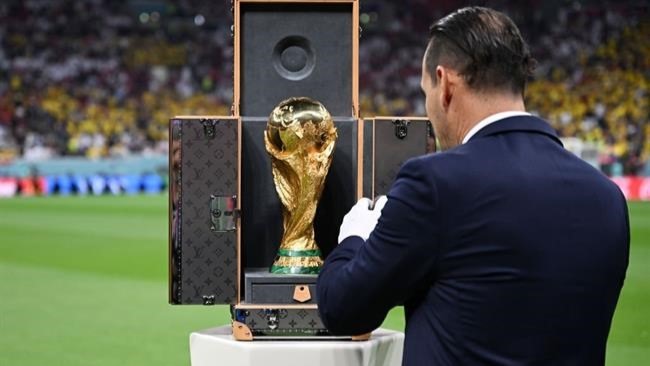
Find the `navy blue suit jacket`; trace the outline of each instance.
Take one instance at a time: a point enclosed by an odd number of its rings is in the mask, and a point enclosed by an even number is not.
[[[406,319],[403,364],[408,366],[443,365],[604,365],[607,336],[628,263],[629,229],[626,203],[619,189],[604,175],[564,149],[551,127],[543,120],[530,116],[503,119],[485,127],[466,143],[444,152],[411,159],[403,165],[391,189],[377,225],[366,242],[355,236],[345,239],[328,257],[318,279],[318,302],[322,320],[332,333],[360,334],[378,328],[391,307],[404,304]]]

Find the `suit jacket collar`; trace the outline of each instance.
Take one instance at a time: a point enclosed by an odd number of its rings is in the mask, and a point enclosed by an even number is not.
[[[490,124],[478,131],[475,135],[470,138],[468,142],[470,142],[475,139],[497,134],[511,132],[529,132],[545,134],[554,139],[557,143],[562,144],[554,129],[545,121],[537,117],[531,116],[516,116],[512,117],[508,117]]]

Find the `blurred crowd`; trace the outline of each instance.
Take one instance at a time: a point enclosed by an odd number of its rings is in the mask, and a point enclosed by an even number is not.
[[[14,154],[33,160],[62,155],[80,155],[92,158],[136,154],[153,154],[165,152],[167,148],[167,124],[170,116],[185,114],[229,114],[232,78],[229,3],[192,1],[125,1],[91,0],[81,1],[41,0],[11,1],[0,2],[0,146],[4,146],[0,161]]]
[[[650,1],[528,1],[491,1],[483,2],[510,15],[521,30],[538,62],[536,74],[529,84],[526,95],[526,106],[529,111],[548,120],[562,137],[576,137],[599,152],[597,164],[608,174],[621,175],[641,174],[650,160],[650,41]],[[395,4],[388,23],[378,22],[365,27],[360,48],[361,94],[362,110],[385,115],[425,115],[423,97],[419,89],[421,62],[423,51],[422,39],[430,24],[430,19],[437,19],[460,5],[468,5],[471,1],[441,1],[413,0],[407,5]],[[369,22],[386,12],[387,5],[378,3],[369,10]]]
[[[230,1],[171,0],[127,1],[93,0],[10,0],[0,4],[0,163],[19,156],[30,160],[66,155],[98,157],[165,153],[167,148],[169,116],[185,114],[229,115],[232,96],[232,51]],[[536,74],[527,91],[527,108],[549,120],[562,136],[577,137],[599,148],[601,165],[607,172],[613,166],[620,166],[624,174],[637,174],[650,157],[650,42],[649,5],[647,1],[486,1],[482,2],[511,15],[522,31],[539,63]],[[430,23],[453,9],[471,2],[455,0],[407,0],[397,3],[381,0],[361,0],[360,78],[361,110],[364,115],[424,115],[423,98],[419,88],[421,59]]]

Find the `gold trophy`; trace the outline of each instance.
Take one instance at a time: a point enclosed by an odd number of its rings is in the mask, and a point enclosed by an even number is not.
[[[317,207],[332,160],[337,132],[330,114],[321,103],[305,97],[289,98],[280,103],[270,115],[265,134],[265,147],[271,158],[273,176],[276,190],[283,206],[283,223],[284,231],[279,250],[271,269],[271,273],[288,274],[317,274],[323,263],[320,250],[315,241],[313,223]]]

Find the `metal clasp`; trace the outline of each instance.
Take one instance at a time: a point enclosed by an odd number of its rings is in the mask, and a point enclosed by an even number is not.
[[[210,230],[214,232],[227,232],[236,230],[236,221],[239,215],[239,212],[236,207],[236,196],[228,196],[210,195],[210,221],[211,223]]]
[[[396,119],[392,121],[392,122],[395,127],[395,136],[399,139],[403,139],[407,136],[408,132],[408,126],[410,122],[409,120],[403,119]]]
[[[203,124],[204,134],[207,138],[212,139],[216,136],[215,129],[215,127],[219,120],[203,119],[202,118],[201,122],[202,126]]]
[[[279,317],[278,310],[266,310],[267,326],[268,324],[269,329],[273,330],[277,329],[277,328],[279,324]]]
[[[265,309],[264,313],[266,317],[268,327],[270,330],[274,330],[278,328],[279,324],[279,320],[287,318],[288,314],[287,309]]]

